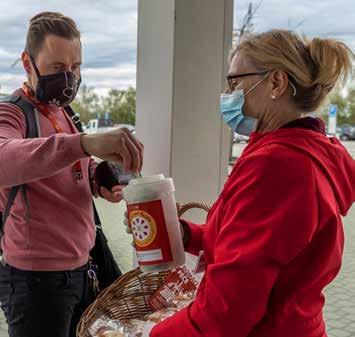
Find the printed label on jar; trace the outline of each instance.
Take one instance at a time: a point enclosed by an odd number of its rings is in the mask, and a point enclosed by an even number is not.
[[[128,215],[137,254],[137,258],[140,265],[154,265],[173,261],[170,243],[165,220],[161,200],[129,205],[128,206]]]

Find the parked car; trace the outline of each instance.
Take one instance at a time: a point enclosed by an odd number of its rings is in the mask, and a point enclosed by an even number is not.
[[[88,123],[85,129],[87,129],[85,131],[89,134],[91,134],[101,132],[109,131],[113,129],[114,129],[114,124],[113,120],[109,119],[90,119]]]
[[[350,125],[344,125],[341,127],[341,131],[339,135],[340,140],[345,141],[351,140],[355,140],[355,127]]]
[[[339,138],[339,136],[341,133],[341,127],[337,126],[339,127],[336,127],[335,133],[330,133],[328,129],[328,127],[326,124],[325,129],[325,130],[327,137],[335,137]]]
[[[87,128],[87,125],[83,122],[81,122],[82,127],[84,132],[86,132]]]
[[[247,136],[241,135],[237,133],[234,133],[233,139],[233,143],[243,143],[241,142],[248,143],[249,141],[249,137]]]
[[[115,127],[120,128],[127,128],[133,136],[134,134],[135,136],[135,126],[128,124],[119,124]]]

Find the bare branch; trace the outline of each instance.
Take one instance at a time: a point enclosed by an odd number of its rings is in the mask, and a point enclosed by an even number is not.
[[[17,65],[21,60],[21,58],[16,59],[11,65],[11,68],[13,68],[17,66]]]
[[[290,30],[295,30],[302,26],[307,19],[308,18],[305,18],[303,19],[293,26],[292,23],[291,19],[288,19],[288,26]]]
[[[256,13],[261,6],[263,2],[263,0],[260,0],[259,4],[255,6],[255,8],[252,14],[253,18],[254,17]]]
[[[237,28],[238,36],[238,43],[244,35],[253,31],[253,20],[259,8],[261,7],[263,0],[260,0],[258,4],[255,7],[251,1],[248,5],[248,9],[242,20],[242,24],[240,28],[238,30]]]
[[[302,26],[307,19],[305,18],[299,22],[293,29],[294,30],[295,30]]]

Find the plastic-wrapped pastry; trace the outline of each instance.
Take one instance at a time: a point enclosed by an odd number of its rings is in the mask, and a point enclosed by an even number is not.
[[[107,332],[100,333],[96,336],[99,337],[126,337],[126,335],[116,331],[105,331]]]

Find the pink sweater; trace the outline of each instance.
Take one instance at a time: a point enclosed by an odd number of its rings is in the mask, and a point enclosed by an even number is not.
[[[48,108],[55,117],[59,125],[65,133],[57,135],[49,120],[39,112],[40,137],[35,139],[25,139],[26,129],[26,123],[22,111],[13,105],[0,103],[0,213],[4,210],[10,186],[26,183],[30,215],[28,220],[25,219],[25,205],[20,192],[17,196],[6,224],[4,236],[1,243],[5,261],[10,265],[23,270],[48,271],[69,270],[82,266],[88,261],[89,252],[94,245],[95,237],[95,228],[93,220],[92,197],[89,168],[92,173],[95,166],[94,161],[85,155],[81,147],[79,133],[73,134],[70,124],[74,126],[71,120],[62,109],[52,105]],[[73,173],[73,165],[77,160],[81,160],[83,178],[80,182],[75,181]]]

